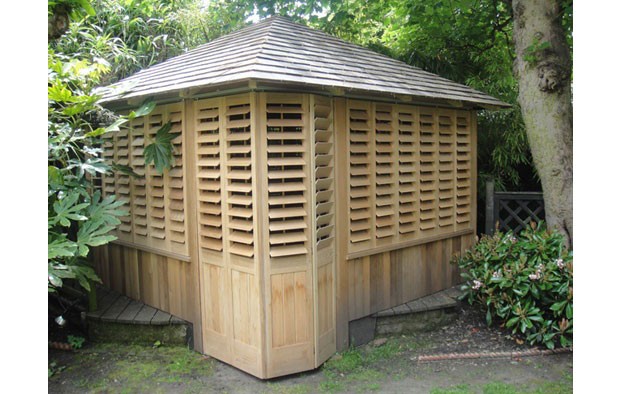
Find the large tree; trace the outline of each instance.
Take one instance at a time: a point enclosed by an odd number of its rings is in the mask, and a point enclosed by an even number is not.
[[[573,223],[573,156],[572,97],[571,86],[572,64],[571,53],[562,24],[563,4],[558,0],[512,0],[514,23],[513,30],[516,54],[515,70],[519,83],[519,101],[534,162],[542,184],[548,225],[555,227],[564,233],[570,247],[572,243]]]

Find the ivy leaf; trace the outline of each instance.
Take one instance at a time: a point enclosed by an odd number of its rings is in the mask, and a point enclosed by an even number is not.
[[[181,133],[170,133],[170,131],[172,126],[170,120],[157,131],[154,141],[145,148],[144,152],[146,165],[153,163],[157,172],[162,175],[165,169],[169,169],[173,166],[174,158],[173,144],[170,142],[181,135]]]

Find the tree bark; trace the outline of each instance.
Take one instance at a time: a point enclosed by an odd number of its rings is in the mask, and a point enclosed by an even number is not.
[[[519,100],[534,163],[542,184],[545,207],[546,220],[549,227],[556,228],[566,236],[567,246],[572,248],[573,218],[573,153],[572,98],[571,84],[572,60],[565,33],[561,25],[561,8],[558,0],[513,0],[514,34],[516,55],[515,70],[519,84]]]

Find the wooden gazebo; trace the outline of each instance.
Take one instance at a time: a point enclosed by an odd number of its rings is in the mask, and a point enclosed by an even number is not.
[[[316,368],[337,350],[348,347],[348,322],[452,286],[460,281],[456,269],[449,264],[450,257],[472,245],[476,222],[476,109],[505,107],[501,100],[280,17],[273,17],[144,70],[120,82],[132,87],[121,96],[110,90],[104,101],[118,111],[133,109],[148,96],[158,103],[152,114],[133,120],[129,128],[108,136],[104,156],[132,167],[143,179],[118,174],[102,179],[102,191],[126,200],[130,214],[122,219],[117,241],[97,251],[96,267],[105,284],[129,296],[193,322],[194,348],[263,379]],[[144,164],[144,145],[168,120],[181,135],[176,141],[176,166],[162,175]]]

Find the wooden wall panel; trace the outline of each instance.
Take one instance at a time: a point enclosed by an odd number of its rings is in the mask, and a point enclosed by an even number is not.
[[[258,170],[263,197],[259,204],[266,217],[260,222],[263,227],[265,304],[266,330],[265,340],[266,376],[273,377],[314,368],[314,334],[313,248],[315,229],[311,214],[314,210],[311,181],[314,177],[311,157],[310,100],[308,95],[267,93],[258,95],[258,123],[256,137],[263,148],[256,152],[260,166]]]
[[[349,259],[380,253],[442,238],[447,238],[474,230],[472,208],[475,203],[471,198],[475,188],[475,173],[471,156],[473,150],[475,134],[475,117],[471,112],[437,108],[377,103],[357,100],[347,100],[345,133],[347,142],[348,238],[347,250]]]
[[[171,127],[170,132],[183,134],[185,130],[184,115],[184,102],[158,106],[148,115],[133,119],[118,132],[104,134],[103,157],[111,164],[131,167],[139,177],[134,177],[117,170],[115,174],[102,177],[102,190],[104,195],[116,195],[119,199],[128,202],[123,207],[129,214],[121,218],[121,225],[114,232],[120,242],[127,245],[133,245],[138,249],[159,251],[165,254],[172,254],[188,257],[186,210],[186,179],[183,162],[183,139],[181,135],[172,141],[174,148],[174,158],[173,167],[162,174],[157,173],[152,165],[145,166],[144,149],[162,126],[170,121]]]
[[[334,121],[332,99],[314,95],[310,96],[311,142],[310,146],[313,174],[311,181],[312,215],[314,241],[312,245],[313,262],[312,266],[314,301],[313,299],[314,318],[315,368],[321,364],[336,351],[335,308],[335,170]]]
[[[196,172],[198,199],[198,241],[200,268],[202,313],[204,352],[257,376],[263,376],[263,326],[261,322],[262,296],[261,292],[260,267],[258,261],[258,228],[256,158],[255,136],[256,106],[253,95],[244,95],[193,101],[194,125],[196,131],[194,168]]]
[[[113,243],[98,248],[94,256],[96,263],[97,271],[101,276],[104,285],[123,294],[191,322],[196,319],[196,312],[192,307],[192,299],[198,296],[190,285],[192,278],[191,266],[189,262],[144,251],[128,246]]]
[[[346,261],[348,269],[349,287],[348,291],[349,307],[348,312],[349,320],[355,320],[377,312],[436,292],[455,285],[461,282],[457,267],[452,265],[450,261],[455,254],[459,254],[466,250],[465,245],[472,245],[473,235],[463,235],[404,248]]]

